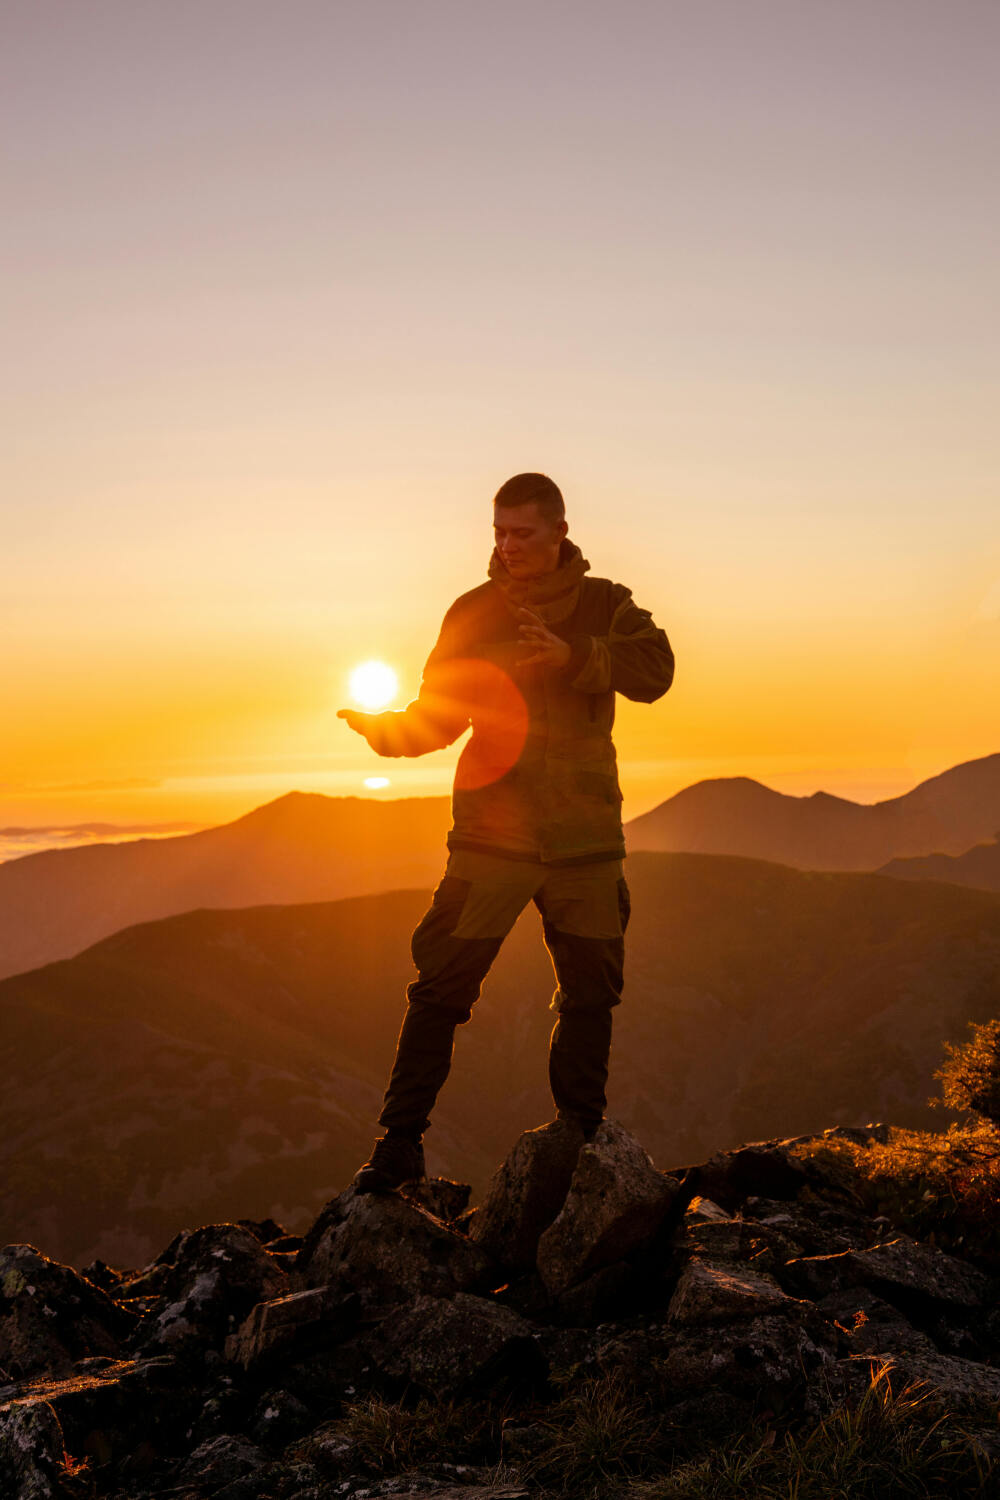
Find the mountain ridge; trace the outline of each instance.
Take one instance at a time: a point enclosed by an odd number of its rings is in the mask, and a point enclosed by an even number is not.
[[[215,908],[338,899],[354,894],[437,885],[444,867],[451,806],[447,798],[370,799],[291,791],[224,825],[174,837],[43,851],[0,863],[0,978],[69,955],[123,927],[202,906]],[[699,782],[625,825],[629,852],[703,852],[770,860],[800,868],[876,870],[917,841],[923,854],[948,846],[960,854],[1000,825],[1000,754],[952,767],[903,796],[868,806],[820,792],[796,799],[744,776]],[[888,822],[873,843],[869,830],[872,817]]]
[[[0,1060],[6,1083],[0,1102],[0,1236],[49,1243],[59,1255],[116,1257],[172,1233],[185,1207],[208,1221],[222,1212],[302,1220],[367,1157],[413,970],[408,939],[428,899],[423,891],[402,891],[332,902],[195,911],[124,929],[76,956],[0,981]],[[741,857],[639,853],[629,863],[633,903],[623,1004],[616,1013],[609,1107],[663,1159],[688,1160],[742,1140],[878,1113],[921,1128],[936,1122],[925,1101],[946,1040],[962,1041],[967,1023],[991,1016],[1000,957],[1000,897],[986,892],[867,874],[806,872]],[[478,1182],[520,1126],[551,1111],[545,1063],[554,982],[535,914],[529,910],[515,928],[490,973],[472,1023],[458,1031],[455,1062],[428,1137],[429,1158],[444,1174]]]

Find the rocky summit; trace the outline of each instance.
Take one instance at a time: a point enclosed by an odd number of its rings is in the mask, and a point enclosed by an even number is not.
[[[345,1191],[326,1205],[304,1237],[287,1234],[275,1221],[212,1224],[181,1232],[154,1262],[135,1270],[94,1262],[81,1274],[24,1244],[0,1251],[0,1494],[7,1500],[133,1500],[167,1495],[191,1500],[320,1500],[402,1494],[446,1500],[520,1500],[575,1491],[559,1478],[559,1462],[570,1465],[565,1403],[583,1392],[604,1392],[605,1413],[654,1412],[659,1443],[671,1432],[679,1459],[720,1444],[755,1422],[788,1427],[864,1401],[874,1374],[901,1389],[916,1384],[929,1411],[960,1415],[984,1476],[999,1450],[1000,1327],[998,1267],[985,1257],[946,1252],[865,1209],[844,1157],[823,1148],[838,1137],[885,1139],[885,1126],[754,1144],[675,1171],[659,1171],[633,1135],[608,1120],[589,1144],[568,1122],[551,1123],[520,1137],[478,1208],[468,1209],[468,1188],[436,1178],[381,1197]],[[617,1488],[597,1453],[575,1494],[639,1494],[628,1481]]]

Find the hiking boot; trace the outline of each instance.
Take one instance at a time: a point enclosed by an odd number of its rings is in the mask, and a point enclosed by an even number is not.
[[[354,1176],[353,1185],[358,1194],[391,1192],[406,1182],[426,1177],[424,1153],[422,1144],[401,1136],[387,1134],[376,1141],[371,1157]]]

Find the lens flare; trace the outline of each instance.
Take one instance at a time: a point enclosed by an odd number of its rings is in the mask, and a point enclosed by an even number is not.
[[[396,674],[389,666],[379,660],[371,660],[358,665],[352,672],[350,678],[350,691],[353,698],[364,709],[373,710],[385,707],[395,698],[398,690],[398,682]]]

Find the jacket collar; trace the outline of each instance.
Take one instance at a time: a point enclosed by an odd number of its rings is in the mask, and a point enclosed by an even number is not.
[[[567,538],[561,544],[559,566],[552,572],[530,580],[513,579],[494,548],[488,568],[489,578],[500,591],[508,610],[515,615],[522,608],[529,608],[549,624],[570,618],[578,603],[581,580],[590,567],[579,548]]]

